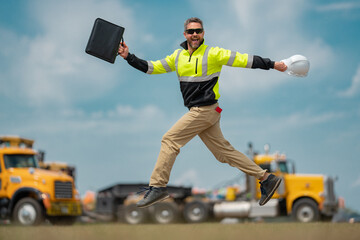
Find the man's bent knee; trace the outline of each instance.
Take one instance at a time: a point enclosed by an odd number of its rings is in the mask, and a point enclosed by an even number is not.
[[[179,153],[180,149],[180,148],[174,141],[168,133],[166,133],[163,137],[161,143],[161,147],[164,148],[168,151],[170,151],[176,153],[176,154]]]

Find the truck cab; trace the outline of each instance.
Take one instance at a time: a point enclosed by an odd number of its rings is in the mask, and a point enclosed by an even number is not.
[[[77,218],[82,213],[79,194],[75,187],[73,178],[64,173],[40,169],[37,157],[38,152],[32,148],[34,141],[30,139],[27,139],[15,136],[0,136],[0,219],[9,219],[13,222],[20,225],[37,225],[42,223],[47,218],[51,223],[67,225],[74,223]]]

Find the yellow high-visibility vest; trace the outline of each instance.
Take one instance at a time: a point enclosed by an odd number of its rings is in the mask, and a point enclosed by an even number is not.
[[[234,67],[251,68],[253,57],[247,54],[242,54],[238,52],[216,47],[210,47],[204,44],[203,44],[190,55],[188,49],[177,49],[170,55],[163,59],[155,61],[148,61],[148,74],[161,74],[176,71],[180,83],[181,91],[183,95],[185,107],[210,105],[216,103],[220,96],[219,91],[219,86],[218,81],[220,74],[223,65]]]

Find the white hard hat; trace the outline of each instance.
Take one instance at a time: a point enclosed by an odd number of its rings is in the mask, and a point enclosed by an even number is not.
[[[301,55],[294,55],[289,58],[281,61],[284,62],[287,67],[286,73],[292,76],[302,77],[306,77],[308,73],[310,67],[310,63],[306,57]]]

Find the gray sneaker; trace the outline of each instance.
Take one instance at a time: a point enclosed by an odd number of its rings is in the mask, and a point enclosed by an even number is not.
[[[170,197],[167,191],[166,187],[155,187],[149,186],[151,187],[144,189],[147,190],[146,194],[145,194],[143,199],[139,201],[136,205],[137,207],[142,208],[148,207],[156,203],[164,200]]]
[[[261,197],[259,203],[260,206],[262,206],[266,204],[271,198],[279,186],[281,182],[281,178],[274,176],[276,175],[270,174],[267,179],[261,182],[260,183]]]

